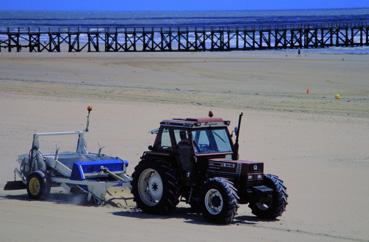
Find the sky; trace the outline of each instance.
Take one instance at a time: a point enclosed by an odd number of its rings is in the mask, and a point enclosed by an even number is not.
[[[88,11],[93,10],[98,10],[105,11],[109,10],[126,11],[147,10],[154,11],[177,10],[250,10],[298,9],[343,8],[361,8],[365,7],[369,8],[369,0],[260,0],[185,0],[130,0],[64,0],[60,1],[40,0],[13,0],[9,1],[3,0],[0,6],[0,10],[84,10]]]

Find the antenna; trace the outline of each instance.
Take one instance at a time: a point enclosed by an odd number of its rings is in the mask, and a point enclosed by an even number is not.
[[[89,130],[89,124],[90,114],[92,110],[92,106],[89,105],[87,108],[88,113],[87,118],[85,132],[88,132]]]

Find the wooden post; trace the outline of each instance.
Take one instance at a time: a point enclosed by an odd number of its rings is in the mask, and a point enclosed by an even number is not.
[[[136,47],[136,28],[134,28],[133,35],[133,50],[136,51],[137,50]]]
[[[319,46],[318,31],[318,30],[316,27],[314,30],[314,43],[315,41],[314,46],[316,48],[320,47]]]
[[[155,38],[154,34],[154,30],[152,27],[151,34],[151,51],[154,51],[154,43],[155,39],[154,36]]]
[[[333,28],[330,28],[329,32],[330,30],[330,46],[333,46],[334,45],[333,41],[334,31],[333,33]]]
[[[324,49],[325,45],[325,40],[324,29],[323,27],[320,31],[322,32],[320,32],[321,34],[321,47],[323,47]]]
[[[164,48],[164,39],[165,37],[164,36],[162,26],[160,29],[160,50],[162,51],[166,50]]]
[[[355,28],[351,27],[351,45],[352,47],[355,46],[354,35],[355,35],[354,30],[354,29]]]
[[[180,51],[181,49],[181,34],[179,26],[177,29],[177,38],[178,44],[177,42],[178,46],[178,49],[176,50]]]
[[[240,39],[239,33],[238,26],[236,29],[236,49],[239,50],[239,37]]]

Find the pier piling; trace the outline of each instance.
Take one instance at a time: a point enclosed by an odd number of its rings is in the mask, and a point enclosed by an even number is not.
[[[0,30],[0,52],[19,52],[23,51],[34,52],[149,52],[164,51],[168,52],[175,51],[222,51],[245,50],[280,49],[299,49],[335,47],[346,47],[369,46],[369,23],[360,25],[324,26],[315,27],[309,26],[282,26],[257,29],[236,27],[232,28],[213,27],[179,28],[173,29],[172,27],[132,28],[67,28],[43,30],[39,29],[21,28]]]

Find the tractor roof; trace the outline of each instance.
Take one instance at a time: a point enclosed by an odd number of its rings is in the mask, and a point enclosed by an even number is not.
[[[164,120],[159,124],[166,126],[184,127],[189,128],[208,127],[213,126],[211,127],[218,126],[228,126],[230,123],[230,121],[226,121],[221,118],[213,118],[207,117],[205,118],[184,118],[186,119],[180,118],[174,118],[170,120]]]

